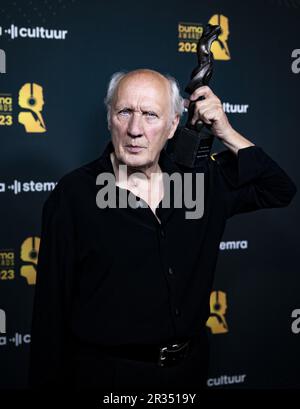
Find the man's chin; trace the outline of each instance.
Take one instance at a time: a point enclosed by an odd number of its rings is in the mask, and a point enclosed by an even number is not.
[[[129,167],[139,168],[143,168],[150,165],[152,163],[149,160],[141,155],[130,155],[126,154],[122,159],[123,164],[127,165]]]
[[[128,167],[134,168],[137,169],[142,169],[150,166],[150,163],[147,161],[140,160],[134,159],[133,160],[129,160],[124,163]]]

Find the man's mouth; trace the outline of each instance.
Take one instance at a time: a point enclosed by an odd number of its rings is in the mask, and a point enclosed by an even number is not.
[[[143,150],[144,148],[145,150],[145,147],[139,146],[126,145],[125,148],[128,152],[133,153],[137,153]]]

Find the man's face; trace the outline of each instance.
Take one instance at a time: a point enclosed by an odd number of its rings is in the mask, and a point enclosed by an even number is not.
[[[157,73],[141,73],[129,74],[122,79],[117,89],[112,102],[111,112],[110,129],[115,152],[118,160],[130,167],[146,169],[154,165],[158,162],[159,155],[167,140],[173,136],[179,121],[179,116],[173,118],[171,114],[171,105],[170,90],[168,81]]]

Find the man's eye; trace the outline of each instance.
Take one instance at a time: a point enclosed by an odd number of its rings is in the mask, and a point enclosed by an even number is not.
[[[130,114],[130,110],[128,109],[123,109],[119,111],[118,114],[124,116],[126,116]]]
[[[157,114],[153,112],[146,112],[145,115],[150,118],[156,118],[157,116]]]

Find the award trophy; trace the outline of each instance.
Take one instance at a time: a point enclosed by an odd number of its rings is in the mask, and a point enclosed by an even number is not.
[[[209,157],[213,141],[213,135],[210,130],[210,126],[205,124],[199,120],[193,125],[190,123],[193,117],[196,101],[191,101],[188,110],[188,118],[185,127],[178,127],[172,139],[168,141],[166,151],[173,159],[177,163],[186,167],[191,168],[199,166],[202,160]],[[213,42],[217,39],[221,29],[219,25],[212,25],[208,24],[204,29],[203,33],[197,44],[197,49],[198,65],[192,72],[190,81],[184,90],[190,95],[199,87],[208,84],[213,72],[213,56],[210,49]]]

